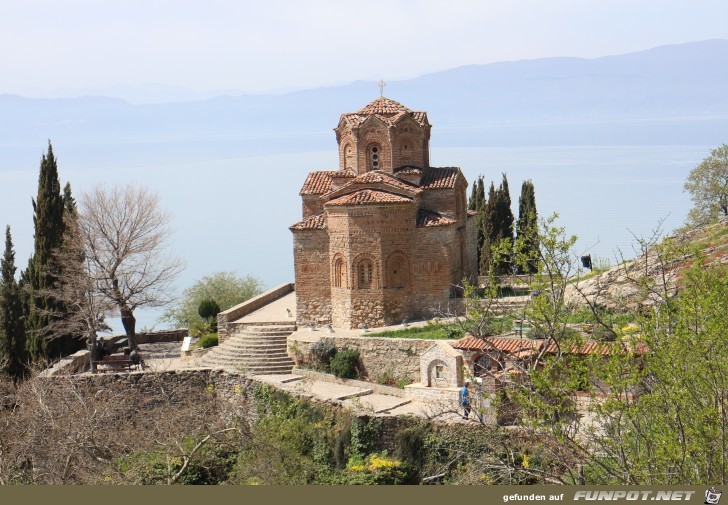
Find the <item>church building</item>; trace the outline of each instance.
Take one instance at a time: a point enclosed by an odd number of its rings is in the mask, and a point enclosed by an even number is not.
[[[445,309],[460,292],[463,279],[477,276],[475,217],[467,211],[466,196],[467,182],[458,167],[431,167],[429,153],[430,125],[426,112],[413,111],[391,99],[380,97],[354,113],[343,113],[335,130],[339,154],[339,170],[309,172],[301,190],[303,219],[290,227],[294,238],[295,283],[298,323],[304,325],[331,325],[337,328],[359,328],[398,324],[404,320],[431,316],[435,310]]]

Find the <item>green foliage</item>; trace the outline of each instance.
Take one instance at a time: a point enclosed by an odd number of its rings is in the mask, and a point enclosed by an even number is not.
[[[29,261],[28,267],[23,276],[29,293],[28,312],[26,316],[27,347],[33,360],[39,360],[67,355],[83,347],[83,343],[73,335],[56,337],[52,340],[45,339],[43,331],[51,319],[50,313],[64,314],[63,304],[42,293],[56,286],[60,267],[54,254],[62,247],[65,232],[64,213],[65,205],[71,206],[70,186],[68,190],[68,200],[64,202],[59,181],[57,164],[50,141],[47,153],[42,156],[40,167],[37,198],[33,200],[34,219],[34,251]]]
[[[220,308],[216,301],[208,298],[201,301],[198,310],[198,315],[205,320],[206,323],[214,333],[217,331],[217,323],[215,319],[217,315],[220,311]]]
[[[218,333],[211,333],[203,336],[199,338],[198,346],[203,349],[212,347],[218,345]]]
[[[201,301],[198,307],[198,312],[199,316],[206,320],[216,316],[220,311],[220,307],[215,300],[207,298]]]
[[[483,240],[479,245],[480,254],[479,267],[481,275],[504,275],[512,273],[513,268],[514,218],[511,209],[511,202],[506,174],[504,172],[502,181],[497,190],[491,182],[487,201],[480,211],[478,227],[482,230]],[[500,253],[494,252],[495,248],[501,248]]]
[[[196,282],[189,288],[185,290],[179,303],[165,312],[162,319],[180,327],[201,330],[205,327],[205,322],[198,312],[202,300],[214,300],[222,312],[262,293],[262,281],[254,277],[248,276],[241,277],[232,272],[218,272],[204,277]]]
[[[459,326],[452,324],[448,324],[433,322],[429,321],[425,326],[413,326],[399,330],[391,330],[380,332],[372,333],[372,337],[403,338],[430,339],[458,339],[462,337],[463,331]]]
[[[329,364],[330,371],[337,377],[342,378],[354,379],[358,377],[358,373],[360,365],[360,355],[358,350],[344,348],[336,353],[331,360]]]
[[[398,431],[395,437],[396,448],[395,455],[398,459],[402,460],[414,465],[418,464],[423,460],[425,449],[425,440],[430,430],[429,424],[424,423],[419,423],[410,427],[406,427]]]
[[[518,274],[535,274],[538,270],[539,249],[538,234],[538,216],[535,199],[535,190],[531,179],[523,182],[519,199],[519,215],[516,228],[517,230],[517,239],[515,244],[516,270]]]
[[[353,457],[362,457],[377,449],[380,439],[382,427],[382,423],[381,419],[370,417],[354,417],[351,422],[351,453]]]
[[[25,375],[25,334],[22,299],[19,286],[15,278],[16,267],[14,261],[15,255],[9,226],[7,226],[6,233],[4,254],[0,263],[0,365],[5,373],[13,379],[17,379]]]
[[[728,420],[725,415],[725,400],[728,396],[728,313],[725,309],[725,302],[728,298],[728,270],[724,267],[706,267],[700,260],[686,273],[682,290],[674,297],[666,298],[652,313],[645,313],[638,323],[640,332],[631,336],[631,349],[641,341],[651,350],[640,359],[641,367],[632,366],[637,359],[632,353],[616,354],[602,368],[601,378],[609,384],[616,397],[595,409],[596,414],[611,420],[606,425],[605,435],[597,440],[605,453],[615,455],[609,459],[594,457],[593,477],[596,482],[653,485],[697,484],[722,480],[726,470],[724,447],[728,444]],[[639,393],[630,401],[626,399],[633,393]]]
[[[184,462],[182,456],[163,446],[152,450],[144,451],[138,451],[119,457],[115,462],[116,469],[123,475],[123,483],[129,485],[145,485],[166,484],[181,469]],[[211,485],[225,483],[234,466],[236,459],[236,454],[224,440],[213,439],[195,453],[189,465],[176,484],[186,485]],[[205,435],[205,433],[187,435],[181,442],[182,448],[188,453]]]
[[[695,225],[705,224],[718,218],[728,216],[728,143],[723,145],[711,151],[710,155],[703,160],[697,167],[693,168],[684,184],[684,190],[690,193],[694,206],[688,216],[688,221]]]
[[[322,338],[311,346],[310,353],[312,361],[312,365],[317,369],[328,372],[330,369],[330,363],[337,353],[337,350],[333,339],[326,337]]]

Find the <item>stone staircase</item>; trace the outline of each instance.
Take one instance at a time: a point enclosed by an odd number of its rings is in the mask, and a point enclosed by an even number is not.
[[[252,374],[291,374],[294,364],[287,352],[287,338],[297,327],[290,322],[255,322],[257,323],[236,324],[234,333],[222,343],[207,353],[198,360],[197,364],[204,367],[233,369],[242,370]]]

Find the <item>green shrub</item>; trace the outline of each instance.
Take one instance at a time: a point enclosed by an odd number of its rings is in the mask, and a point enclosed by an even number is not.
[[[199,348],[209,348],[218,345],[218,333],[211,333],[201,337],[198,344]]]
[[[318,369],[325,371],[329,371],[329,366],[332,360],[337,353],[337,351],[333,339],[324,337],[322,338],[312,346],[310,351],[313,366]]]
[[[352,379],[357,378],[358,374],[360,355],[358,350],[352,349],[343,349],[335,354],[330,363],[330,370],[336,377]]]
[[[220,312],[220,308],[216,301],[208,298],[201,301],[198,308],[198,314],[204,319],[208,320],[213,317],[216,317],[219,312]]]

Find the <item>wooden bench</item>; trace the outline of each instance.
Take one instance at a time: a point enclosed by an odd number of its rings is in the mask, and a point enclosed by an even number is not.
[[[131,371],[133,368],[136,369],[141,370],[141,358],[139,363],[134,363],[127,355],[107,355],[96,361],[95,360],[96,368],[95,372],[105,372],[123,370]]]

